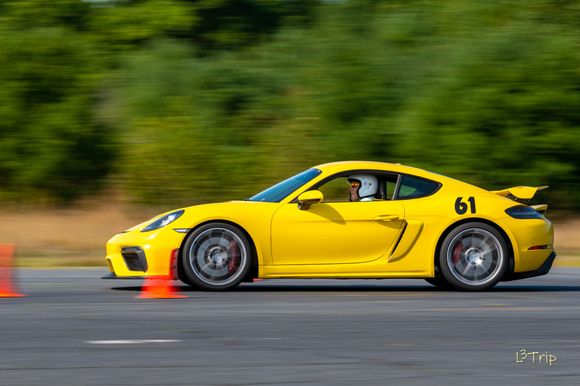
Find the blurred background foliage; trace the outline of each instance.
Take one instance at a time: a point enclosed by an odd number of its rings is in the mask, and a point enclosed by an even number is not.
[[[551,185],[548,201],[562,211],[580,211],[580,2],[551,0],[460,2],[452,0],[425,1],[189,0],[7,0],[0,2],[0,198],[6,202],[39,202],[64,204],[107,189],[120,189],[135,202],[157,205],[180,205],[247,197],[278,180],[317,163],[349,159],[364,159],[405,163],[459,178],[490,189],[520,185]]]

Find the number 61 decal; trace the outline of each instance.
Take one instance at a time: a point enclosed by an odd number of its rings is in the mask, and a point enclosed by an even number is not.
[[[462,201],[464,197],[458,197],[455,202],[455,210],[459,215],[464,214],[467,212],[468,208],[468,204]],[[470,197],[466,200],[470,203],[469,208],[471,213],[476,213],[476,209],[475,200],[473,196]]]

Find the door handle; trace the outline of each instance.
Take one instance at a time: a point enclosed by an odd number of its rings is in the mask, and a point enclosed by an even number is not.
[[[398,215],[380,215],[376,217],[373,219],[376,221],[395,221],[400,219]]]

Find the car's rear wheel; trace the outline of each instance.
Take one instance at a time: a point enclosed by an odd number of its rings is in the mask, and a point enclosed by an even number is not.
[[[493,227],[487,224],[479,222],[469,222],[455,228],[445,237],[439,252],[439,262],[442,276],[449,284],[458,289],[472,291],[485,290],[491,288],[500,281],[508,269],[509,261],[509,252],[504,237]]]
[[[227,290],[235,287],[242,281],[249,271],[252,262],[250,245],[246,236],[239,228],[227,223],[216,222],[201,226],[189,235],[184,245],[181,263],[187,280],[203,290]]]

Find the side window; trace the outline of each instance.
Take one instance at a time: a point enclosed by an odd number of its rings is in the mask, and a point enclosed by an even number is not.
[[[349,176],[365,174],[376,177],[376,192],[371,196],[370,200],[375,201],[386,200],[390,200],[394,199],[394,195],[397,183],[398,175],[394,174],[380,173],[373,174],[366,172],[358,172],[354,171],[350,174],[334,178],[320,186],[318,188],[322,193],[324,197],[324,202],[350,202],[350,195],[349,191],[351,187],[351,182],[348,181]],[[366,201],[370,198],[365,199],[361,201]]]
[[[384,186],[384,190],[381,191],[381,197],[382,197],[386,200],[392,200],[394,199],[395,191],[397,183],[398,175],[385,175],[387,176],[383,176],[381,182],[380,187],[383,188]]]
[[[400,185],[396,199],[403,199],[418,198],[428,196],[439,190],[440,184],[429,180],[418,177],[407,175],[403,175],[401,180]]]
[[[346,176],[342,177],[335,178],[327,182],[323,185],[318,188],[322,193],[324,197],[324,202],[349,202],[349,183]]]

